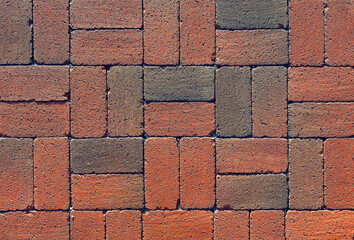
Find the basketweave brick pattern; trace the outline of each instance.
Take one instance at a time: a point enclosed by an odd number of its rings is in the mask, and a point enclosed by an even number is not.
[[[348,0],[140,0],[0,0],[0,239],[74,239],[120,240],[151,239],[243,240],[354,239],[354,57],[353,18],[354,4]]]

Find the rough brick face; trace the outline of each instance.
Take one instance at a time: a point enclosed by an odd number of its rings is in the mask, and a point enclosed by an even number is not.
[[[9,1],[1,0],[0,21],[0,64],[29,64],[32,59],[32,46],[31,41],[32,29],[32,25],[30,24],[32,20],[32,4],[30,0],[13,0]]]
[[[324,156],[325,164],[324,162],[325,170],[324,178],[325,192],[325,204],[327,208],[332,209],[350,209],[354,208],[354,198],[353,200],[354,188],[353,184],[354,182],[354,165],[353,161],[354,145],[354,139],[327,139],[324,144]]]
[[[214,214],[214,239],[218,240],[225,239],[230,239],[249,240],[249,212],[245,211],[216,211]]]
[[[33,141],[30,139],[10,139],[0,138],[0,154],[1,158],[0,165],[0,211],[31,209],[33,206]]]
[[[141,221],[142,217],[140,211],[128,210],[123,211],[108,211],[106,214],[106,240],[116,240],[137,239],[141,239],[142,224]]]
[[[68,99],[67,95],[69,91],[69,67],[59,66],[8,66],[4,67],[0,67],[0,78],[1,82],[0,95],[0,100],[9,101],[27,101],[34,100],[39,101],[64,100]]]
[[[274,139],[270,138],[254,139],[255,138],[247,139],[239,139],[231,138],[229,139],[217,139],[216,144],[217,160],[216,158],[217,169],[218,173],[278,173],[285,172],[288,164],[287,155],[287,139]]]
[[[179,192],[179,151],[176,139],[172,138],[149,138],[145,143],[145,164],[144,168],[145,174],[145,204],[147,209],[174,209],[178,206]]]
[[[72,211],[70,214],[70,222],[71,232],[70,239],[74,240],[87,239],[105,239],[105,217],[102,211]]]
[[[252,211],[250,215],[250,239],[253,240],[263,239],[266,240],[281,240],[286,238],[284,232],[285,228],[285,224],[284,211],[274,210],[267,210],[269,211],[262,210],[257,211]]]

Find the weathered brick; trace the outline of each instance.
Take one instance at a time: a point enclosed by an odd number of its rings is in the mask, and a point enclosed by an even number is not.
[[[68,99],[67,95],[69,91],[69,67],[59,66],[7,66],[5,67],[0,67],[0,79],[1,83],[0,94],[0,100],[11,101],[27,101],[32,100],[41,101],[62,100],[66,100]]]
[[[93,29],[98,28],[140,28],[142,25],[142,0],[107,0],[103,1],[87,0],[72,0],[70,8],[70,18],[71,24],[74,29],[77,28]]]
[[[70,71],[71,102],[71,135],[76,138],[91,137],[103,137],[106,133],[107,125],[106,121],[107,113],[106,90],[106,71],[101,67],[72,67]]]
[[[0,138],[0,154],[1,158],[0,165],[0,211],[17,210],[31,209],[33,206],[33,141],[30,139],[10,139]]]
[[[141,136],[143,132],[143,78],[142,80],[143,72],[142,67],[134,66],[117,66],[112,68],[107,72],[108,96],[108,132],[109,136]]]
[[[139,174],[110,174],[106,175],[72,175],[72,205],[74,209],[82,210],[83,209],[121,209],[125,208],[140,209],[143,207],[143,176]]]
[[[180,28],[180,44],[181,64],[186,65],[213,65],[215,58],[215,0],[193,1],[185,0],[181,0],[180,5],[180,19],[181,23]]]
[[[179,25],[180,27],[179,18],[179,0],[166,0],[162,1],[158,0],[144,0],[144,63],[150,65],[177,65],[179,62]]]
[[[144,239],[148,240],[151,239],[168,239],[172,237],[175,239],[212,239],[213,223],[213,216],[212,212],[208,211],[184,211],[179,210],[177,211],[157,211],[147,212],[143,214],[143,229]]]
[[[145,130],[147,135],[152,136],[208,136],[215,130],[214,121],[215,123],[214,114],[214,104],[210,103],[190,102],[188,103],[150,103],[145,106]]]
[[[351,103],[295,103],[289,105],[288,130],[289,137],[345,137],[354,135],[353,118],[354,120],[354,105]]]
[[[271,65],[288,64],[288,41],[287,32],[284,30],[239,30],[233,31],[219,30],[216,35],[217,39],[217,56],[216,61],[217,65]]]
[[[34,142],[34,205],[36,210],[55,210],[59,209],[64,210],[68,209],[70,204],[70,191],[69,180],[70,176],[69,167],[69,143],[67,138],[37,138]]]
[[[273,137],[285,137],[287,134],[287,67],[257,67],[252,70],[252,109],[253,131],[253,136],[258,137],[268,136]]]
[[[89,239],[105,239],[105,217],[102,211],[72,211],[70,214],[70,222],[71,234],[70,239],[74,240]]]
[[[231,138],[229,139],[217,139],[216,143],[217,161],[217,169],[218,173],[278,173],[285,172],[288,164],[287,155],[287,140],[285,139],[264,138],[260,139],[253,138],[249,139],[241,139]]]
[[[285,28],[288,26],[287,5],[287,1],[285,0],[274,1],[252,0],[247,1],[239,0],[216,0],[216,24],[219,28],[234,29],[243,29],[266,28]]]
[[[69,6],[69,2],[66,0],[33,0],[33,13],[34,47],[34,58],[36,62],[47,64],[60,64],[67,63],[69,59],[69,12],[68,14]]]
[[[69,239],[69,215],[67,212],[57,211],[48,211],[50,212],[41,211],[39,212],[33,211],[27,213],[25,212],[9,212],[0,214],[0,235],[2,239]]]
[[[135,65],[142,64],[143,51],[142,46],[142,31],[133,29],[125,29],[121,30],[92,30],[94,31],[77,30],[72,32],[71,51],[71,60],[74,65]]]
[[[216,85],[215,89],[216,103],[216,135],[224,137],[240,137],[249,136],[251,133],[251,84],[250,67],[222,67],[216,71]]]
[[[354,101],[354,70],[350,67],[340,67],[312,68],[308,67],[306,68],[289,68],[289,72],[288,91],[289,101],[294,101],[298,102],[307,101]]]
[[[142,217],[140,211],[128,210],[123,211],[108,211],[106,214],[106,232],[107,240],[116,240],[137,239],[141,239],[142,229],[142,225],[141,221]]]
[[[292,209],[320,209],[323,205],[323,142],[319,139],[291,139],[289,142],[289,207]]]
[[[148,101],[210,101],[214,99],[214,69],[210,67],[168,67],[164,68],[160,67],[144,67],[144,99]]]
[[[32,38],[32,0],[15,0],[7,1],[1,0],[0,21],[0,64],[28,64],[31,62],[32,54],[32,46],[31,42]]]
[[[290,28],[289,32],[290,50],[289,56],[291,66],[323,66],[324,62],[324,33],[323,8],[323,0],[291,0],[289,3],[289,20]]]
[[[253,240],[263,239],[266,240],[276,240],[274,239],[280,240],[285,239],[285,220],[283,211],[275,210],[269,210],[267,211],[262,210],[258,211],[252,211],[250,215],[250,239]]]
[[[325,10],[326,38],[325,39],[325,64],[332,66],[354,66],[354,50],[352,46],[354,45],[353,31],[354,29],[353,24],[354,18],[353,16],[354,6],[351,0],[326,0],[327,7]]]
[[[325,173],[324,177],[325,191],[325,206],[330,209],[354,209],[354,197],[353,199],[354,191],[354,164],[353,160],[354,146],[354,139],[327,139],[324,144],[324,159]]]
[[[58,136],[67,136],[69,133],[69,104],[56,102],[48,103],[38,103],[34,102],[26,103],[21,102],[17,103],[10,103],[0,102],[0,136],[17,137],[35,137]]]
[[[105,139],[97,138],[91,138],[89,139],[71,139],[71,170],[75,173],[137,173],[142,172],[143,166],[143,138],[103,138]]]
[[[195,209],[199,208],[202,209],[213,208],[215,201],[215,140],[212,138],[182,138],[180,141],[180,186],[181,208],[186,209],[194,208]]]
[[[264,175],[222,175],[217,177],[217,204],[219,209],[283,209],[287,207],[288,190],[286,174],[266,174]]]
[[[288,211],[286,217],[286,239],[292,240],[303,239],[352,239],[354,235],[354,211]]]
[[[214,240],[229,240],[233,239],[244,240],[249,240],[249,213],[246,211],[216,211],[214,214]]]
[[[144,165],[145,187],[145,198],[146,208],[151,209],[176,209],[178,204],[179,194],[179,151],[176,139],[172,138],[149,138],[145,143],[144,147],[145,167]]]

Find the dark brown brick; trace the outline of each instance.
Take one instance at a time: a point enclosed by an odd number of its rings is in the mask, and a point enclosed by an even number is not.
[[[109,136],[140,136],[143,132],[143,90],[142,67],[134,66],[117,66],[110,69],[107,74],[108,96],[108,132]]]
[[[164,68],[158,67],[144,67],[144,99],[148,101],[210,101],[214,99],[214,70],[210,67],[168,67]]]
[[[265,175],[250,175],[246,176],[234,175],[219,175],[217,178],[217,204],[219,209],[253,209],[251,210],[260,209],[283,209],[287,208],[288,188],[286,175],[282,174],[269,174]]]
[[[137,173],[142,172],[143,164],[143,138],[123,138],[119,139],[109,138],[102,139],[98,138],[96,139],[92,138],[90,139],[73,139],[71,142],[71,168],[74,173]]]
[[[224,137],[243,137],[251,134],[251,92],[250,67],[222,67],[216,71],[216,121],[217,135]]]

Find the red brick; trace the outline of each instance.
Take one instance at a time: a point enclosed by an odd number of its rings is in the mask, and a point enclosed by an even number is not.
[[[215,58],[215,0],[194,1],[186,0],[181,0],[180,6],[181,32],[180,40],[181,62],[184,65],[213,65]]]
[[[70,72],[71,84],[71,133],[74,138],[93,137],[101,137],[106,134],[107,124],[107,112],[106,89],[106,74],[105,69],[98,67],[73,67]]]
[[[270,240],[278,240],[285,239],[285,220],[283,211],[273,210],[267,211],[262,210],[258,211],[252,211],[250,215],[250,240],[256,240],[260,239],[265,240],[269,239]]]
[[[354,40],[353,35],[354,27],[353,23],[354,19],[353,11],[354,13],[354,6],[351,0],[327,0],[326,3],[328,7],[325,10],[326,37],[325,46],[325,61],[327,65],[334,66],[354,66],[354,50],[352,46],[354,45]]]
[[[72,211],[70,215],[70,219],[71,233],[70,239],[74,240],[89,239],[105,239],[105,217],[102,211]]]
[[[287,140],[285,139],[261,138],[263,139],[240,139],[232,138],[230,139],[220,139],[216,140],[217,146],[216,150],[217,154],[217,167],[218,173],[281,173],[286,171],[288,163],[287,156]]]
[[[69,214],[66,212],[57,211],[43,212],[45,211],[38,212],[32,211],[28,213],[24,212],[11,212],[0,214],[0,235],[2,239],[60,239],[69,239]]]
[[[151,209],[176,209],[179,197],[179,152],[176,139],[172,138],[150,138],[145,143],[145,166],[144,170],[145,176],[145,196],[146,208]]]
[[[177,65],[179,62],[179,25],[180,27],[179,18],[179,0],[166,0],[162,1],[158,0],[144,0],[144,63],[150,65]]]
[[[1,158],[0,165],[0,211],[17,210],[31,209],[33,206],[33,141],[30,139],[10,139],[0,138],[0,154]]]
[[[291,139],[289,142],[289,194],[289,205],[291,209],[319,209],[323,207],[323,142],[319,139]]]
[[[67,95],[69,91],[69,68],[62,66],[7,66],[5,67],[0,67],[0,77],[2,84],[0,90],[0,100],[11,101],[25,101],[32,100],[41,101],[62,100],[66,100],[68,99]]]
[[[354,235],[354,211],[288,211],[286,218],[286,239],[293,240],[302,239],[349,239],[353,239]]]
[[[249,240],[249,213],[246,211],[216,211],[214,214],[214,240],[230,240],[234,239],[243,240]]]
[[[72,0],[70,8],[70,18],[71,24],[73,28],[83,28],[87,29],[102,28],[140,28],[142,25],[142,0],[107,0],[103,1],[87,0]]]
[[[123,30],[98,30],[90,31],[78,30],[72,32],[71,53],[71,60],[73,64],[78,65],[135,65],[142,64],[143,51],[142,46],[142,31],[138,30],[125,29]]]
[[[186,103],[151,103],[145,106],[145,130],[147,135],[152,136],[207,136],[214,132],[215,128],[214,124],[215,120],[214,113],[214,104],[197,102],[190,102]]]
[[[290,62],[291,66],[323,66],[324,62],[324,31],[323,8],[323,0],[291,0],[289,3],[289,16],[290,28],[289,32],[290,48]]]
[[[178,239],[212,239],[213,223],[213,216],[212,212],[208,211],[183,211],[180,210],[176,211],[156,211],[148,212],[144,213],[143,218],[143,229],[144,239],[148,240],[151,239],[171,239],[169,238]]]
[[[354,85],[353,81],[354,77],[354,70],[349,67],[341,67],[311,68],[289,68],[289,82],[288,80],[289,101],[300,101],[298,102],[307,101],[354,101]]]
[[[289,105],[289,120],[288,124],[289,134],[290,137],[345,137],[354,135],[353,118],[354,120],[354,107],[353,103],[295,103]]]
[[[142,222],[141,224],[142,217],[140,211],[128,210],[123,211],[108,211],[106,215],[107,240],[112,240],[141,239],[142,229]]]
[[[354,146],[354,139],[327,139],[324,144],[325,170],[325,204],[327,208],[334,209],[354,209],[354,197],[353,199],[354,191],[354,164],[353,160]]]
[[[121,209],[126,208],[139,209],[143,207],[143,177],[139,174],[109,174],[105,175],[101,174],[102,175],[72,175],[72,205],[74,209],[82,210],[83,209]]]
[[[34,57],[36,62],[47,64],[60,64],[67,63],[69,59],[69,4],[68,0],[33,0],[33,12],[34,34]]]
[[[212,138],[182,138],[180,141],[180,184],[181,206],[183,209],[194,208],[198,208],[205,209],[214,207],[215,199],[215,140]]]
[[[218,65],[269,65],[288,64],[288,45],[287,32],[284,30],[237,30],[235,31],[219,30],[216,35],[217,39],[217,57],[216,61]]]
[[[33,102],[29,103],[10,103],[0,102],[0,112],[2,113],[0,116],[0,136],[19,137],[29,137],[62,136],[67,136],[69,133],[69,103],[37,103]]]
[[[39,210],[51,210],[60,209],[65,210],[69,208],[70,197],[69,180],[69,143],[67,138],[39,138],[34,140],[34,198],[35,208]]]

